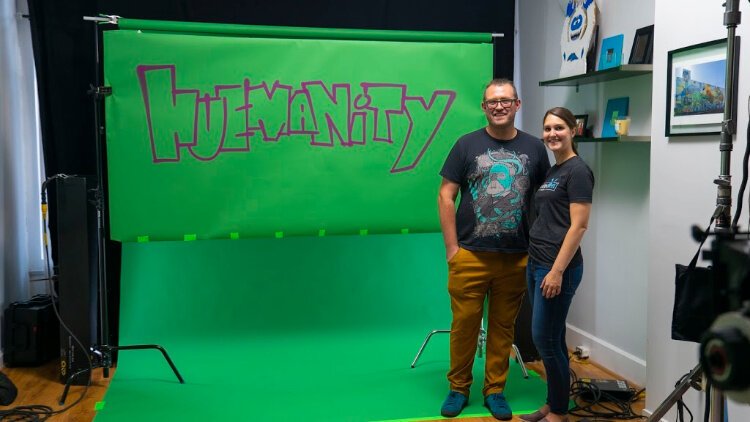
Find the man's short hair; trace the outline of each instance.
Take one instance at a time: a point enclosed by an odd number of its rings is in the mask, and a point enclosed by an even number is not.
[[[505,78],[494,78],[485,86],[483,94],[483,101],[485,100],[484,95],[487,89],[491,86],[495,86],[510,85],[513,90],[513,94],[515,98],[518,98],[517,90],[512,80]]]

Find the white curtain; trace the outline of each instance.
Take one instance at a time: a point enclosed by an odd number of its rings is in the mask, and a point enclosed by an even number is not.
[[[2,256],[0,263],[0,306],[4,309],[10,302],[27,299],[33,294],[46,291],[44,283],[31,280],[44,277],[44,264],[41,237],[40,187],[43,175],[41,168],[41,155],[35,73],[29,21],[23,15],[28,15],[28,8],[25,0],[0,0],[0,252]]]

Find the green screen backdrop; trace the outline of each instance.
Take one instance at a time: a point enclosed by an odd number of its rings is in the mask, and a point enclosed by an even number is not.
[[[439,231],[436,201],[440,167],[457,137],[483,125],[483,116],[478,111],[483,85],[492,77],[492,47],[490,35],[262,27],[122,20],[119,30],[104,32],[105,84],[113,88],[106,100],[106,118],[111,238],[121,241],[217,239],[235,238],[431,232]]]

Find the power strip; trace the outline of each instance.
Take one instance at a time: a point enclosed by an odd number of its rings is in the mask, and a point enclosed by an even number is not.
[[[628,385],[627,381],[623,380],[603,379],[599,379],[581,378],[580,381],[586,384],[591,384],[593,392],[597,390],[607,395],[602,394],[601,401],[609,401],[609,399],[606,395],[610,396],[618,400],[627,401],[632,399],[636,391]],[[588,401],[594,401],[594,393],[585,389],[580,395],[581,398]]]

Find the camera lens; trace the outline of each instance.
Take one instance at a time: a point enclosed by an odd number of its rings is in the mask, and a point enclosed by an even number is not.
[[[730,391],[744,390],[750,387],[750,341],[750,337],[745,331],[747,320],[738,313],[723,314],[705,335],[701,342],[700,355],[701,365],[707,376],[715,386],[723,390]]]
[[[726,328],[721,330],[711,331],[702,343],[702,364],[707,373],[716,386],[725,390],[743,389],[750,386],[749,372],[750,368],[747,357],[750,356],[750,342],[738,328]]]

